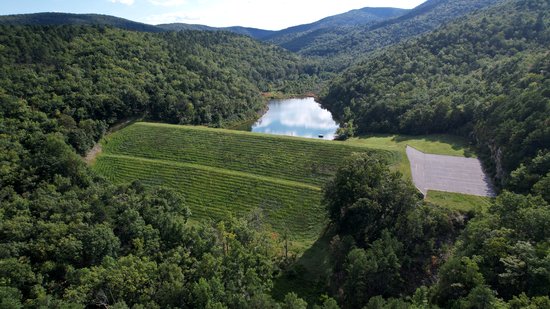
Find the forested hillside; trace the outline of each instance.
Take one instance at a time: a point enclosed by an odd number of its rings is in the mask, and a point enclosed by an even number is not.
[[[107,126],[127,117],[138,116],[171,123],[219,125],[225,122],[253,118],[266,104],[260,95],[261,91],[281,90],[301,92],[303,84],[311,79],[307,65],[297,57],[275,47],[261,44],[246,37],[228,33],[216,33],[191,31],[155,34],[125,31],[111,28],[76,26],[54,26],[42,27],[0,26],[0,85],[7,94],[25,99],[28,105],[55,119],[68,133],[68,140],[80,153],[84,153]]]
[[[306,56],[321,57],[325,62],[325,67],[332,71],[338,71],[344,69],[349,65],[365,58],[370,53],[381,48],[393,45],[427,32],[434,30],[443,25],[477,10],[487,8],[503,0],[429,0],[400,17],[368,25],[352,27],[339,27],[322,29],[312,32],[300,37],[294,42],[290,41],[280,45]]]
[[[324,65],[244,36],[225,32],[135,32],[100,25],[0,26],[0,308],[302,308],[317,308],[550,308],[550,33],[550,3],[546,0],[505,0],[490,9],[478,11],[500,0],[431,0],[402,17],[370,27],[317,37],[301,54],[327,57]],[[339,148],[337,142],[308,149],[305,142],[291,138],[264,138],[251,133],[226,133],[225,142],[220,140],[221,130],[180,128],[174,134],[162,124],[142,124],[144,131],[125,131],[129,140],[114,137],[96,168],[129,176],[147,173],[158,182],[113,184],[85,165],[82,157],[111,126],[133,116],[166,123],[219,126],[253,117],[266,106],[260,92],[302,93],[314,87],[324,69],[334,70],[366,53],[398,42],[343,72],[320,99],[341,122],[343,135],[378,133],[452,133],[469,137],[503,192],[488,206],[460,212],[427,202],[380,152]],[[234,219],[224,208],[225,196],[208,205],[223,214],[213,220],[201,204],[215,180],[225,195],[237,200],[240,194],[255,195],[238,200],[244,210],[256,207],[257,191],[286,195],[292,208],[287,222],[258,209]],[[317,195],[323,179],[322,202],[303,212],[304,193],[284,194],[284,187],[313,175],[321,175],[297,187],[313,189]],[[320,239],[300,258],[288,251],[295,230],[314,238],[323,229]],[[248,170],[257,170],[256,180],[270,178],[271,184],[247,181],[248,192],[227,184],[241,182]],[[215,165],[219,170],[179,163],[179,169],[169,164],[179,156]],[[183,178],[192,183],[180,191],[153,185],[165,181],[178,189]],[[152,165],[145,166],[127,157],[138,153]],[[306,279],[303,259],[318,273]],[[406,42],[400,42],[443,25],[439,30]],[[317,222],[311,226],[298,216],[310,216]],[[194,200],[199,211],[193,215],[189,207]],[[264,204],[281,211],[271,199]],[[187,201],[179,191],[196,199]],[[277,181],[274,176],[292,171]],[[277,230],[265,223],[279,224]],[[476,11],[451,23],[446,22]]]
[[[550,272],[548,243],[550,236],[548,225],[550,218],[550,205],[539,196],[525,196],[508,192],[502,193],[485,213],[478,213],[469,222],[467,216],[457,214],[436,205],[421,203],[410,183],[403,181],[398,173],[391,172],[383,161],[366,155],[355,155],[345,161],[333,180],[326,185],[324,203],[328,212],[334,234],[330,242],[331,270],[328,282],[329,290],[343,308],[527,308],[548,308],[550,304]]]
[[[183,198],[170,190],[161,188],[148,190],[138,183],[116,186],[94,176],[73,149],[64,142],[64,129],[57,120],[31,108],[22,100],[2,93],[0,100],[0,307],[5,308],[92,308],[128,308],[137,304],[145,308],[190,307],[196,308],[219,307],[246,308],[248,304],[273,302],[268,295],[275,266],[273,262],[275,253],[278,248],[260,222],[245,219],[235,220],[228,218],[225,223],[189,226],[186,222],[190,215]]]
[[[261,40],[275,33],[275,31],[253,28],[237,26],[229,27],[213,27],[202,25],[193,24],[177,23],[172,23],[168,24],[161,24],[156,26],[168,31],[198,30],[205,31],[226,31],[235,33],[245,35],[258,40]]]
[[[158,27],[121,18],[112,16],[96,14],[75,14],[50,12],[48,13],[23,14],[0,16],[0,25],[33,25],[37,26],[70,25],[86,25],[90,26],[94,25],[109,26],[126,30],[148,32],[160,32],[165,31]]]
[[[509,1],[490,10],[476,14],[466,20],[450,24],[432,34],[387,50],[348,70],[333,82],[328,92],[323,98],[323,104],[343,121],[356,128],[358,133],[395,133],[418,134],[450,132],[470,136],[477,144],[490,170],[504,186],[526,194],[534,184],[533,190],[541,193],[548,182],[548,147],[550,140],[548,125],[550,115],[549,96],[549,82],[550,6],[546,1]]]
[[[323,33],[332,31],[336,28],[344,27],[350,30],[354,27],[359,26],[373,25],[384,21],[404,15],[409,10],[393,8],[373,8],[368,7],[360,9],[354,10],[341,14],[328,17],[313,23],[290,27],[273,33],[263,39],[295,52],[301,50],[303,47],[313,43],[314,39]]]
[[[187,224],[190,213],[181,195],[163,188],[147,189],[138,183],[116,186],[98,177],[87,168],[78,153],[83,154],[103,135],[107,127],[126,117],[139,116],[166,122],[215,125],[252,116],[266,105],[259,92],[274,89],[295,89],[308,79],[303,61],[279,48],[263,45],[243,36],[226,33],[185,32],[156,34],[133,32],[98,26],[0,26],[0,308],[66,307],[123,308],[137,304],[146,308],[187,307],[263,307],[276,304],[269,295],[281,248],[258,217],[236,219],[226,218],[223,223]],[[297,299],[295,295],[289,294],[289,303]]]

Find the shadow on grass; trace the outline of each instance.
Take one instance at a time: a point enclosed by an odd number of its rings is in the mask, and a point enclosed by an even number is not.
[[[137,122],[142,121],[144,120],[144,116],[133,116],[135,117],[130,117],[122,119],[116,123],[112,125],[111,126],[108,130],[107,134],[111,134],[115,132],[123,129]]]
[[[274,280],[274,286],[272,290],[272,295],[277,301],[282,301],[287,293],[294,292],[301,298],[307,301],[310,306],[319,302],[320,296],[325,293],[327,281],[330,271],[330,253],[329,249],[330,241],[330,237],[326,235],[322,235],[310,248],[305,251],[301,257],[280,276]]]

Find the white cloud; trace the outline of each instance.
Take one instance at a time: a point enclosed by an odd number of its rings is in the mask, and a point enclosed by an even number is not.
[[[133,5],[135,1],[136,0],[109,0],[113,3],[119,3],[127,5]]]
[[[186,0],[149,0],[150,3],[154,5],[159,6],[169,7],[178,6],[182,5],[186,3]]]

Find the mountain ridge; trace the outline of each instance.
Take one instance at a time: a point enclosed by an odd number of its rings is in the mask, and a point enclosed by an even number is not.
[[[256,28],[239,26],[223,27],[215,27],[199,24],[173,23],[166,24],[159,24],[155,26],[164,30],[169,31],[183,31],[187,30],[208,31],[227,31],[248,36],[255,39],[260,40],[270,35],[276,31],[262,29]]]
[[[127,30],[145,32],[163,32],[164,30],[156,26],[138,22],[123,18],[109,15],[99,14],[79,14],[71,13],[49,12],[39,12],[41,13],[22,14],[6,15],[0,16],[0,25],[96,25],[111,26],[122,29]]]
[[[312,31],[334,27],[356,26],[372,24],[400,16],[408,12],[409,10],[405,9],[386,7],[375,8],[371,7],[363,7],[365,8],[355,9],[344,13],[326,17],[314,22],[289,27],[275,32],[268,40],[277,44],[285,41],[285,37],[293,33]]]
[[[365,8],[356,9],[340,14],[325,17],[317,21],[310,23],[297,25],[279,30],[268,30],[259,28],[239,26],[217,27],[199,24],[175,23],[169,23],[153,25],[146,24],[115,16],[102,14],[85,14],[50,12],[45,12],[25,14],[0,15],[0,24],[9,25],[63,25],[67,24],[86,25],[100,25],[111,26],[127,30],[146,32],[181,31],[186,30],[209,31],[226,31],[249,36],[255,39],[262,40],[272,40],[278,37],[292,33],[303,31],[310,31],[332,27],[347,26],[353,26],[371,24],[402,15],[408,12],[408,9],[385,7],[378,8],[364,7]]]
[[[504,0],[429,0],[404,14],[396,18],[371,25],[343,28],[337,28],[310,33],[295,40],[280,44],[281,47],[305,56],[333,58],[333,70],[339,70],[359,61],[367,54],[377,49],[396,44],[408,39],[418,36],[436,29],[445,24],[479,10],[484,9],[505,1]]]

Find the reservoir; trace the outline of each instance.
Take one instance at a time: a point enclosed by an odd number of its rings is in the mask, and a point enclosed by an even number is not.
[[[252,125],[251,131],[256,132],[270,134],[294,136],[310,138],[319,138],[331,140],[334,138],[338,125],[333,119],[329,111],[322,108],[319,103],[315,102],[314,98],[292,98],[294,99],[271,100],[268,105],[269,108],[266,114],[261,117],[257,122]]]

